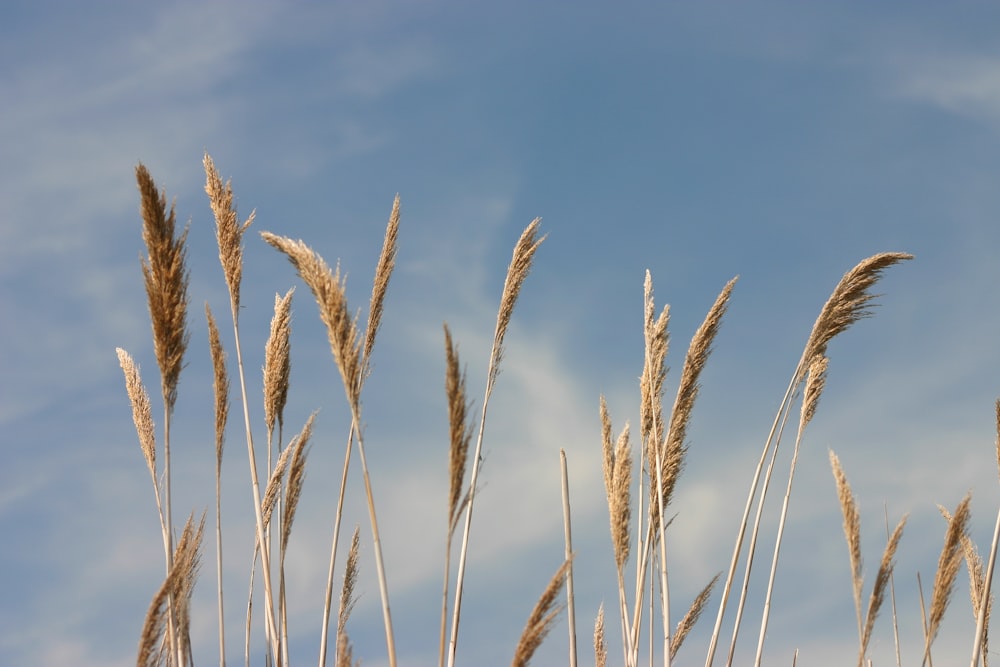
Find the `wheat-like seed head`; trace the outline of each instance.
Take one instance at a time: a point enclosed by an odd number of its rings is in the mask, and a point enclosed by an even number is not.
[[[322,320],[326,326],[331,349],[342,378],[349,403],[353,406],[360,405],[361,351],[356,317],[352,317],[348,309],[344,281],[340,275],[339,267],[333,272],[321,256],[301,241],[296,241],[267,232],[261,232],[265,241],[286,255],[315,296]]]
[[[226,357],[215,320],[210,308],[206,302],[205,309],[209,333],[210,350],[214,373],[213,390],[215,401],[215,420],[216,454],[217,469],[221,467],[225,430],[228,417],[229,401],[229,381],[226,366]]]
[[[531,268],[534,255],[546,236],[538,237],[538,228],[540,224],[540,218],[536,218],[526,227],[515,246],[510,264],[506,276],[497,319],[488,383],[491,387],[499,371],[500,362],[503,354],[503,341],[521,288]]]
[[[210,156],[206,152],[203,162],[206,174],[206,183],[205,187],[216,222],[216,231],[220,260],[229,291],[234,318],[238,316],[240,303],[240,290],[243,262],[243,235],[254,219],[256,212],[252,212],[244,223],[239,223],[230,181],[223,182]]]
[[[178,575],[174,580],[175,587],[172,596],[180,649],[189,663],[191,658],[190,631],[191,624],[190,605],[200,565],[201,544],[204,532],[205,514],[203,514],[197,529],[193,527],[193,513],[187,520],[175,553],[174,562]]]
[[[997,430],[996,449],[996,454],[998,469],[998,475],[1000,475],[1000,398],[995,403],[995,417]]]
[[[685,615],[678,624],[673,636],[670,641],[670,654],[671,660],[675,658],[686,637],[699,619],[702,612],[710,597],[711,592],[721,575],[721,573],[715,575],[711,581],[706,585],[693,601]]]
[[[813,358],[809,364],[801,410],[799,429],[800,433],[811,421],[818,406],[818,402],[825,386],[827,370],[829,361],[828,357],[821,355]]]
[[[863,583],[862,574],[862,562],[860,538],[860,516],[854,496],[839,460],[835,453],[831,449],[829,456],[836,484],[837,493],[843,516],[843,528],[848,547],[852,581],[852,590],[854,598],[859,634],[859,638],[862,632],[861,601],[861,591]]]
[[[711,353],[713,344],[728,306],[728,301],[737,280],[735,277],[726,284],[693,337],[688,350],[666,436],[660,447],[660,479],[661,489],[656,489],[657,475],[651,473],[650,525],[657,526],[660,520],[659,498],[661,493],[664,510],[670,502],[675,485],[684,465],[686,430],[700,386],[699,377]],[[649,469],[655,470],[656,459],[652,458]]]
[[[449,328],[444,324],[446,356],[446,379],[445,384],[449,413],[450,442],[449,473],[450,484],[449,497],[449,532],[453,531],[460,515],[468,451],[473,433],[473,426],[467,423],[468,409],[465,386],[466,376],[460,367],[457,347],[453,343]]]
[[[175,549],[171,567],[163,583],[153,598],[145,618],[141,635],[137,661],[139,667],[169,664],[167,653],[170,649],[170,644],[165,638],[170,601],[173,600],[173,610],[177,625],[174,631],[178,633],[180,648],[186,659],[190,659],[190,602],[200,563],[200,552],[205,519],[204,514],[197,530],[193,528],[193,513],[188,519]]]
[[[261,508],[263,519],[265,530],[268,526],[273,512],[279,498],[283,480],[290,458],[294,451],[294,447],[295,442],[291,443],[282,451],[277,460],[269,478],[261,504]]]
[[[649,447],[662,441],[664,424],[662,410],[663,384],[668,370],[665,362],[669,347],[668,323],[669,319],[669,305],[664,306],[659,317],[654,318],[655,312],[651,275],[647,269],[644,285],[644,338],[645,350],[643,371],[640,380],[641,401],[640,406],[641,439]],[[655,455],[649,460],[655,460]]]
[[[599,606],[599,612],[595,624],[594,637],[595,667],[606,667],[607,659],[607,646],[605,638],[604,618],[603,603]]]
[[[383,241],[383,247],[377,264],[370,301],[370,307],[363,351],[366,375],[370,368],[370,359],[376,335],[382,318],[384,301],[395,264],[398,242],[398,230],[400,218],[400,199],[398,193],[395,198]]]
[[[901,261],[913,258],[911,254],[893,252],[877,254],[864,260],[844,275],[822,309],[815,323],[803,354],[799,380],[808,370],[808,365],[811,360],[826,355],[826,349],[830,340],[859,320],[870,315],[871,303],[878,295],[870,294],[869,290],[879,279],[884,270]]]
[[[897,525],[888,541],[883,554],[870,597],[861,643],[859,662],[863,661],[873,632],[875,620],[884,601],[886,592],[894,567],[894,560],[897,549],[902,536],[907,517],[904,515]]]
[[[632,461],[631,448],[629,440],[629,426],[627,422],[616,443],[612,444],[611,435],[611,421],[603,395],[600,404],[602,427],[603,470],[610,518],[610,528],[616,563],[619,573],[622,572],[630,554],[630,538]]]
[[[281,530],[281,552],[286,551],[298,503],[300,499],[305,477],[305,467],[308,451],[308,443],[311,437],[313,424],[316,415],[315,411],[308,419],[302,430],[292,441],[289,446],[293,451],[289,466],[288,477],[285,492]]]
[[[526,667],[534,653],[541,644],[553,625],[564,605],[555,604],[566,581],[566,574],[571,563],[571,559],[567,559],[552,578],[536,604],[521,635],[512,663],[512,667]]]
[[[125,377],[126,390],[129,397],[132,409],[134,422],[142,451],[149,470],[154,482],[157,478],[156,469],[156,455],[155,432],[149,397],[140,377],[139,369],[130,355],[123,348],[115,348]]]
[[[354,531],[345,570],[345,576],[340,598],[337,631],[337,652],[336,667],[354,667],[352,663],[353,657],[353,651],[346,630],[346,625],[355,604],[354,589],[357,581],[359,553],[359,529],[357,526]]]
[[[186,326],[187,292],[189,278],[185,262],[187,228],[177,237],[175,233],[175,213],[173,205],[167,210],[166,195],[159,193],[147,169],[141,163],[136,169],[136,177],[141,199],[141,212],[143,220],[143,238],[149,256],[141,261],[153,332],[154,350],[161,373],[162,392],[167,411],[171,412],[176,401],[177,387],[189,336]]]
[[[265,362],[263,372],[265,426],[269,435],[273,433],[276,421],[280,430],[283,426],[283,414],[290,384],[290,360],[291,304],[294,287],[283,296],[275,295],[274,313],[270,326],[270,334],[265,346]]]
[[[935,639],[952,594],[955,581],[962,561],[961,538],[966,533],[970,515],[971,494],[967,494],[956,509],[948,524],[943,547],[939,560],[932,593],[927,634],[925,641],[925,655],[929,652],[931,644]]]

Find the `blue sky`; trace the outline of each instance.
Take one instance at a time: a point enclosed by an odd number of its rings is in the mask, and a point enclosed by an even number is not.
[[[615,578],[600,471],[598,397],[606,394],[616,426],[637,419],[643,275],[651,270],[658,303],[672,304],[669,403],[687,342],[725,281],[740,275],[689,431],[690,456],[675,499],[669,556],[679,610],[728,560],[752,468],[816,314],[843,272],[879,251],[907,251],[917,258],[887,273],[877,313],[832,343],[829,382],[800,459],[766,653],[771,664],[832,665],[853,660],[856,643],[847,558],[826,450],[836,449],[860,502],[869,582],[884,545],[883,506],[892,520],[909,511],[895,579],[905,662],[915,662],[920,627],[915,573],[930,581],[945,528],[935,505],[952,507],[973,490],[973,537],[986,551],[998,502],[993,402],[1000,391],[996,286],[1000,280],[1000,51],[996,8],[920,3],[763,3],[671,4],[375,2],[331,5],[289,3],[131,5],[9,2],[0,12],[0,291],[3,305],[0,404],[6,459],[0,471],[1,664],[131,665],[145,609],[163,574],[153,495],[132,424],[114,347],[130,350],[155,389],[156,375],[138,258],[142,250],[134,169],[141,160],[190,224],[191,344],[175,418],[175,513],[213,504],[211,395],[203,302],[224,314],[227,303],[200,161],[207,150],[233,185],[241,214],[258,213],[247,239],[242,324],[251,380],[257,378],[274,295],[295,285],[289,429],[320,409],[305,492],[291,545],[293,656],[307,665],[314,657],[332,514],[347,421],[340,387],[313,301],[286,261],[258,238],[263,229],[303,240],[347,271],[350,303],[364,307],[392,198],[402,196],[401,253],[363,402],[401,660],[408,665],[434,665],[447,479],[441,323],[449,322],[468,368],[471,394],[480,396],[504,270],[519,232],[537,215],[547,235],[515,313],[486,435],[484,486],[477,502],[459,652],[460,664],[505,665],[531,607],[562,558],[559,448],[568,450],[577,551],[577,608],[584,665],[597,606],[615,610]],[[224,481],[230,638],[238,636],[251,535],[245,453],[236,423],[229,433]],[[353,478],[347,520],[363,527],[361,596],[350,630],[365,664],[384,664],[384,644],[360,479]],[[972,627],[963,574],[934,656],[943,664],[968,658]],[[215,661],[214,566],[208,549],[196,601],[196,659],[202,665]],[[681,651],[684,664],[701,664],[717,602]],[[566,654],[564,621],[544,645],[537,664],[558,664]],[[888,617],[876,626],[874,664],[894,664]],[[759,581],[748,605],[754,629],[761,605]],[[752,651],[756,630],[746,630],[740,652]]]

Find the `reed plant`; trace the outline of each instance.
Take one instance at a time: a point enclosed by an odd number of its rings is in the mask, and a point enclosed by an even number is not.
[[[617,627],[623,667],[638,667],[644,645],[650,662],[670,666],[722,580],[715,621],[706,651],[705,667],[715,664],[729,603],[736,594],[724,665],[732,666],[749,596],[751,574],[760,553],[766,496],[771,489],[780,446],[790,421],[796,426],[757,632],[755,665],[761,665],[795,474],[806,428],[816,414],[829,369],[828,343],[871,313],[874,287],[885,270],[912,257],[895,251],[866,258],[841,278],[817,317],[773,421],[752,477],[728,567],[709,579],[691,601],[679,609],[672,593],[670,514],[688,450],[687,433],[706,367],[737,281],[726,282],[688,346],[670,410],[665,410],[670,307],[656,307],[651,273],[644,277],[642,317],[644,347],[639,380],[637,446],[627,421],[616,431],[605,399],[600,396],[595,446],[600,446],[617,592]],[[292,289],[275,297],[273,317],[263,355],[263,423],[252,422],[240,323],[244,238],[256,216],[239,219],[230,182],[224,182],[209,155],[204,155],[205,189],[215,222],[220,262],[229,297],[232,335],[226,343],[210,307],[205,306],[212,366],[215,419],[215,528],[219,665],[227,664],[223,588],[222,463],[231,397],[230,368],[235,364],[235,392],[242,409],[254,534],[246,609],[243,662],[250,665],[253,615],[262,609],[266,665],[281,667],[291,664],[286,558],[305,479],[316,412],[292,438],[285,438],[284,415],[290,386]],[[154,428],[151,400],[135,360],[123,349],[117,350],[142,454],[151,479],[164,550],[165,579],[153,596],[140,634],[137,665],[193,665],[191,596],[200,567],[206,516],[192,512],[177,535],[173,516],[171,490],[171,424],[188,343],[187,229],[177,230],[174,210],[142,164],[136,171],[146,255],[141,261],[160,382],[163,417],[162,436]],[[364,322],[348,304],[345,275],[304,242],[265,231],[260,239],[284,255],[314,297],[349,413],[337,504],[331,519],[331,541],[319,643],[319,665],[357,665],[346,627],[356,600],[360,531],[356,528],[347,551],[337,609],[333,605],[347,484],[355,458],[360,469],[382,609],[387,663],[397,665],[394,625],[369,450],[380,445],[366,441],[361,400],[396,261],[401,213],[398,195],[392,205]],[[464,367],[448,324],[444,324],[444,404],[449,424],[448,489],[442,490],[445,528],[440,624],[437,641],[439,667],[455,666],[476,499],[482,480],[488,410],[504,357],[506,336],[522,288],[544,238],[537,218],[526,227],[515,245],[500,298],[479,413],[474,417]],[[971,665],[986,664],[992,579],[1000,533],[1000,520],[985,564],[968,534],[971,500],[967,495],[952,513],[942,509],[947,526],[928,606],[921,603],[924,664],[932,665],[932,649],[962,565],[966,564],[976,628]],[[875,622],[887,599],[891,600],[897,664],[901,664],[893,573],[907,517],[890,531],[865,605],[859,507],[838,457],[830,451],[830,462],[843,520],[857,626],[859,667],[867,663]],[[566,452],[560,451],[565,546],[561,562],[529,615],[511,662],[526,666],[566,609],[569,666],[578,666],[574,562],[583,556],[574,553]],[[594,663],[599,667],[610,664],[604,605],[597,612],[593,635]],[[1000,468],[1000,400],[996,408]]]

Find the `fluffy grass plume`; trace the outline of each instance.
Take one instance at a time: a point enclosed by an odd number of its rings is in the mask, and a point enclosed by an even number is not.
[[[937,635],[943,618],[953,592],[954,585],[962,560],[962,537],[966,534],[971,513],[970,506],[972,494],[967,494],[958,506],[949,521],[935,576],[925,633],[924,662],[929,661],[931,646]]]
[[[216,222],[216,229],[220,260],[229,291],[234,317],[238,317],[240,306],[240,293],[243,265],[243,235],[254,219],[255,211],[241,224],[238,217],[230,181],[223,182],[210,156],[206,153],[203,159],[203,164],[206,175],[206,183],[205,187]]]
[[[149,255],[141,261],[153,332],[154,350],[161,373],[163,396],[169,412],[176,402],[177,387],[189,338],[186,321],[189,277],[186,265],[186,246],[187,228],[177,236],[174,205],[167,208],[166,195],[160,193],[146,167],[141,164],[136,168],[136,177],[141,199],[141,213],[143,221],[143,239]]]
[[[556,603],[565,583],[567,571],[572,561],[568,558],[560,567],[552,578],[536,604],[529,617],[525,628],[517,645],[511,667],[527,667],[533,655],[551,629],[556,619],[562,610],[562,606]]]
[[[265,360],[263,372],[264,402],[264,416],[266,431],[270,439],[277,422],[279,434],[283,427],[283,416],[290,384],[290,346],[291,324],[291,304],[294,287],[283,296],[275,295],[274,314],[271,323],[269,336],[265,346]]]
[[[132,408],[133,419],[142,452],[152,479],[157,497],[157,503],[159,506],[159,496],[156,467],[156,453],[155,430],[149,397],[141,378],[139,367],[125,350],[116,347],[119,362],[125,376],[126,391]]]
[[[361,349],[356,319],[349,311],[346,297],[345,280],[341,278],[339,266],[334,272],[322,257],[303,242],[262,231],[261,235],[266,242],[286,255],[302,279],[311,290],[319,307],[321,319],[326,327],[333,357],[341,375],[349,404],[354,405],[360,401]]]

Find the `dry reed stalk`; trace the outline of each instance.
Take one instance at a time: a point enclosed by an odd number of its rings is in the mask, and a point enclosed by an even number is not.
[[[457,347],[453,342],[449,329],[445,323],[444,328],[446,360],[445,388],[449,414],[449,477],[450,485],[448,499],[448,526],[446,534],[441,621],[439,639],[439,666],[444,666],[452,543],[464,503],[463,492],[468,452],[473,432],[472,427],[468,422],[468,410],[470,406],[466,397],[466,376],[460,365]]]
[[[663,442],[663,425],[662,402],[664,390],[663,385],[668,370],[665,363],[669,347],[669,304],[664,306],[659,316],[654,319],[655,311],[651,274],[647,269],[644,284],[644,361],[643,370],[640,380],[640,413],[641,437],[649,460],[654,460],[655,456],[650,455],[649,447],[654,443]]]
[[[988,626],[992,603],[992,596],[987,593],[985,586],[985,574],[983,561],[969,535],[962,535],[962,547],[970,582],[970,600],[974,619],[978,620],[980,607],[986,606],[986,623],[983,634],[980,638],[981,648],[984,664],[988,662]]]
[[[992,595],[988,594],[981,602],[977,614],[977,623],[971,665],[976,667],[979,662],[980,652],[986,644],[985,638],[987,633],[989,607],[992,603]],[[984,588],[989,594],[992,590],[992,583],[998,548],[1000,544],[1000,509],[998,511],[993,538],[991,544],[990,553],[985,575]],[[998,473],[1000,473],[1000,398],[995,403],[995,417],[997,436],[995,444]],[[986,663],[985,651],[982,662]]]
[[[205,189],[216,223],[216,235],[219,248],[219,257],[230,296],[230,307],[243,413],[257,534],[256,539],[258,544],[264,544],[267,540],[261,505],[261,491],[249,411],[249,403],[239,327],[240,296],[243,262],[243,235],[254,219],[253,212],[241,225],[237,214],[230,182],[223,183],[210,156],[206,152],[203,162],[206,173],[206,184]],[[260,553],[264,587],[266,634],[272,661],[277,664],[279,660],[278,632],[274,609],[274,598],[271,574],[270,551],[264,548]],[[251,598],[248,602],[248,627],[252,602]],[[251,586],[254,579],[251,573]]]
[[[161,389],[164,405],[163,505],[167,537],[165,548],[165,568],[168,573],[172,567],[173,549],[173,533],[171,487],[170,425],[177,394],[177,387],[189,336],[186,324],[188,273],[185,263],[187,228],[177,236],[174,205],[168,211],[165,193],[160,193],[146,167],[140,163],[135,171],[141,202],[141,215],[143,219],[143,238],[148,254],[141,262],[153,333],[154,351],[161,374]],[[182,658],[176,636],[173,605],[169,605],[167,631],[175,659],[179,662]]]
[[[209,344],[213,367],[213,390],[215,402],[215,441],[216,461],[215,472],[216,494],[216,544],[217,588],[219,633],[220,667],[225,667],[224,608],[223,591],[221,501],[221,468],[224,446],[225,430],[228,417],[229,401],[229,380],[226,368],[226,358],[216,323],[210,308],[206,302],[205,309],[209,333]]]
[[[575,620],[575,598],[572,560],[573,556],[571,524],[571,513],[569,497],[569,490],[567,460],[565,449],[560,449],[561,477],[564,526],[565,558],[570,565],[567,571],[565,584],[567,597],[567,612],[569,639],[569,667],[577,667],[576,625]]]
[[[139,368],[127,351],[121,348],[116,348],[116,352],[125,377],[125,383],[132,410],[134,423],[142,452],[152,479],[158,512],[160,514],[161,528],[165,531],[165,526],[162,506],[160,500],[159,484],[156,469],[156,454],[155,431],[149,397],[140,375]]]
[[[864,260],[848,272],[841,280],[822,309],[815,323],[804,351],[799,371],[799,380],[808,370],[808,364],[814,358],[826,356],[826,349],[829,342],[856,322],[871,315],[872,302],[878,295],[868,292],[879,280],[883,271],[901,261],[912,259],[912,255],[906,253],[890,252],[877,254]]]
[[[859,660],[859,665],[866,654],[872,635],[875,621],[884,601],[886,588],[891,586],[891,579],[894,568],[894,560],[907,518],[906,514],[900,520],[886,544],[870,597],[866,617],[863,634],[861,640],[861,656]],[[895,608],[892,613],[895,615]]]
[[[659,469],[657,474],[659,487],[656,491],[657,503],[650,503],[654,510],[651,523],[660,526],[659,538],[662,542],[663,523],[660,518],[670,502],[677,479],[683,467],[687,427],[700,387],[699,378],[711,354],[713,344],[727,309],[729,300],[737,279],[733,277],[724,287],[716,299],[702,323],[692,338],[686,357],[668,427],[661,449],[657,453],[661,456]]]
[[[383,242],[383,246],[377,264],[369,306],[369,314],[367,323],[363,353],[366,375],[370,370],[370,359],[378,329],[380,325],[384,307],[384,303],[392,273],[394,269],[398,245],[398,231],[400,219],[400,199],[398,193],[394,200]]]
[[[949,521],[932,591],[930,609],[926,626],[925,644],[923,658],[925,664],[929,661],[931,645],[936,637],[952,594],[954,585],[962,560],[962,536],[966,535],[970,514],[971,494],[967,494],[960,503]]]
[[[672,653],[670,646],[670,603],[665,540],[665,523],[662,516],[670,502],[676,482],[683,468],[686,449],[685,443],[687,427],[700,387],[699,379],[712,350],[712,346],[726,311],[731,293],[737,280],[734,276],[724,287],[713,304],[701,325],[694,335],[689,346],[665,437],[654,444],[655,456],[650,460],[652,489],[650,493],[649,542],[659,545],[660,587],[665,662],[669,666]],[[645,572],[646,560],[639,564],[640,569]],[[638,624],[634,623],[633,632],[637,632]],[[661,315],[661,320],[665,320],[665,315]]]
[[[810,362],[806,378],[801,408],[799,431],[803,430],[811,421],[815,414],[825,384],[829,359],[823,355],[817,355]]]
[[[603,602],[599,608],[599,612],[595,624],[594,637],[595,667],[606,667],[607,659],[607,647],[605,639],[604,621]]]
[[[361,426],[360,394],[364,376],[356,317],[351,317],[347,307],[345,283],[340,277],[339,266],[336,272],[332,271],[321,256],[302,242],[262,232],[263,239],[277,249],[284,252],[313,293],[319,306],[321,319],[326,326],[332,352],[342,379],[352,416],[352,431],[357,439],[358,453],[361,465],[373,538],[377,573],[381,595],[389,661],[392,667],[396,664],[395,647],[385,571],[370,476],[368,469]],[[321,643],[325,649],[325,631]],[[325,657],[325,651],[321,650],[321,662]],[[339,508],[336,521],[341,520]],[[391,261],[386,266],[391,269]]]
[[[203,164],[206,174],[206,183],[205,187],[216,222],[216,231],[220,260],[229,291],[234,317],[238,316],[240,301],[240,292],[243,263],[243,235],[256,216],[253,211],[243,223],[239,223],[230,181],[223,182],[210,156],[206,153],[203,159]]]
[[[336,667],[352,667],[353,651],[346,630],[346,625],[355,603],[354,589],[357,581],[359,552],[359,530],[356,526],[352,539],[348,555],[344,580],[341,592],[338,614],[338,621],[336,637],[337,654],[336,661]]]
[[[482,448],[488,405],[498,375],[503,354],[503,344],[516,302],[522,286],[530,271],[534,255],[546,236],[538,237],[540,218],[535,218],[524,230],[516,243],[506,275],[497,316],[497,320],[488,368],[486,386],[469,484],[468,499],[465,510],[465,521],[462,538],[452,614],[451,631],[448,650],[448,667],[454,667],[461,607],[474,501],[482,455]]]
[[[369,316],[360,368],[357,378],[357,393],[359,396],[364,381],[370,370],[370,356],[381,320],[385,298],[394,266],[397,248],[399,217],[399,198],[397,194],[387,226],[381,254],[377,264],[369,307]],[[356,426],[360,415],[352,408],[352,424],[349,432],[335,517],[324,603],[324,613],[321,631],[319,665],[325,667],[337,553],[347,480]],[[383,601],[383,613],[386,618],[387,642],[390,646],[390,655],[394,654],[387,600],[387,593],[381,585],[384,581],[384,572],[381,566],[381,550],[377,533],[375,538],[376,561]],[[361,446],[359,433],[359,453],[362,464],[374,533],[376,534],[374,508],[363,450]]]
[[[162,390],[167,412],[172,412],[176,399],[178,382],[189,337],[186,325],[188,273],[185,263],[187,228],[177,237],[174,205],[167,210],[166,195],[160,193],[146,167],[140,163],[136,169],[136,176],[141,198],[141,212],[143,220],[143,239],[149,255],[141,261],[153,332],[154,350],[161,373]]]
[[[792,378],[765,446],[761,462],[772,444],[776,452],[794,393],[809,374],[813,375],[809,394],[809,404],[803,407],[793,450],[786,489],[780,515],[759,633],[755,665],[759,666],[761,662],[780,550],[801,441],[805,427],[814,414],[825,381],[827,348],[830,340],[850,327],[853,323],[870,315],[874,295],[869,292],[886,268],[913,256],[905,253],[882,253],[865,259],[844,275],[823,307],[813,327],[798,366]],[[750,498],[756,493],[761,467],[760,463],[751,485]],[[770,467],[762,492],[762,500],[770,480]],[[727,599],[724,592],[717,628]],[[741,544],[745,524],[736,543]],[[737,550],[732,561],[734,567],[739,554]],[[747,578],[750,570],[749,563],[752,553],[748,557]],[[714,646],[710,650],[708,665],[710,664]],[[755,525],[753,543],[759,528]]]
[[[288,637],[287,604],[285,594],[285,560],[292,527],[305,479],[305,468],[308,452],[308,443],[311,437],[313,425],[316,414],[315,411],[308,419],[303,428],[287,447],[293,452],[288,467],[287,482],[285,486],[279,549],[279,613],[281,626],[284,666],[289,664],[288,648],[289,644]]]
[[[843,529],[848,547],[852,586],[852,590],[855,606],[858,637],[861,643],[863,635],[861,597],[863,581],[862,574],[862,563],[860,539],[860,516],[854,496],[838,457],[831,449],[829,457],[836,485],[837,494],[843,517]],[[863,649],[859,655],[859,662],[863,654]],[[807,390],[806,396],[810,395]]]
[[[890,567],[888,571],[888,586],[890,597],[893,631],[894,647],[897,667],[902,667],[901,653],[899,640],[898,621],[895,595],[894,584],[894,567]],[[890,537],[887,513],[887,509],[884,505],[884,520],[887,542],[886,554],[889,551],[888,544],[892,543],[895,532],[902,533],[902,525],[906,518],[905,514],[893,534],[893,537]],[[879,574],[881,577],[881,567]]]
[[[193,514],[187,520],[172,559],[172,566],[163,583],[153,598],[143,625],[137,658],[137,667],[143,667],[170,663],[163,651],[172,645],[165,633],[169,631],[171,615],[175,620],[176,643],[180,652],[174,656],[176,666],[191,663],[190,632],[190,602],[200,563],[200,551],[204,525],[204,514],[197,529],[193,526]]]
[[[291,305],[294,288],[290,288],[284,296],[275,295],[274,313],[270,327],[270,333],[265,346],[265,360],[263,372],[264,402],[264,413],[265,425],[269,440],[270,451],[271,437],[277,422],[279,432],[278,442],[281,443],[281,432],[283,428],[283,413],[287,400],[287,396],[290,383],[290,361]]]
[[[669,645],[671,654],[669,659],[673,660],[690,631],[697,622],[709,599],[712,590],[721,576],[721,573],[715,575],[712,579],[699,593],[693,601],[685,615],[678,624]]]
[[[886,587],[889,583],[894,565],[893,561],[906,521],[905,516],[901,519],[893,533],[888,539],[873,586],[866,613],[862,616],[861,597],[863,584],[860,536],[860,516],[854,496],[838,458],[832,449],[829,454],[832,469],[836,484],[839,501],[844,519],[844,532],[848,547],[857,620],[859,643],[858,667],[863,667],[877,615],[884,601]],[[810,395],[807,382],[806,399]]]
[[[623,640],[623,649],[630,660],[632,654],[632,627],[629,623],[628,607],[624,581],[624,569],[630,554],[631,545],[630,540],[632,459],[628,423],[623,429],[616,443],[612,439],[612,425],[606,402],[603,395],[600,400],[600,416],[602,427],[602,450],[603,472],[609,513],[611,537],[615,558],[619,600],[620,624]]]
[[[321,319],[326,327],[331,348],[335,362],[341,375],[348,403],[354,405],[359,402],[359,379],[361,375],[361,347],[356,317],[352,316],[348,308],[345,281],[341,276],[339,266],[333,271],[322,257],[303,242],[262,231],[261,236],[269,244],[286,255],[302,279],[311,290],[319,307]]]
[[[529,617],[516,649],[512,663],[512,667],[527,667],[533,655],[551,629],[562,608],[556,601],[566,581],[566,574],[573,560],[567,559],[560,567],[549,583],[539,599]]]

